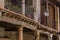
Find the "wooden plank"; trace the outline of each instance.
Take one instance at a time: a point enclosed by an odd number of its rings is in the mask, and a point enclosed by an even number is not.
[[[0,9],[4,11],[2,12],[8,12],[11,16],[11,14],[20,16],[21,17],[24,19],[29,22],[33,22],[35,25],[35,22],[37,26],[32,25],[31,27],[31,24],[29,24],[25,22],[23,21],[25,20],[21,21],[20,20],[18,21],[18,20],[14,18],[13,22],[12,19],[13,18],[8,17],[5,15],[7,17],[4,18],[3,16],[2,21],[4,21],[10,23],[11,23],[15,24],[19,25],[18,24],[20,25],[24,26],[33,30],[32,28],[33,26],[34,30],[38,27],[40,27],[41,29],[41,27],[45,29],[48,29],[46,30],[51,32],[51,31],[55,32],[59,32],[57,31],[56,30],[45,26],[41,24],[38,24],[40,23],[36,21],[27,17],[25,17],[25,16],[14,12],[7,9],[2,9],[2,8]],[[19,23],[17,24],[17,22]],[[39,30],[41,30],[40,28]],[[28,21],[28,20],[29,20],[30,21]],[[37,30],[38,30],[38,29],[37,28]]]
[[[1,20],[6,22],[11,23],[15,25],[21,25],[32,30],[35,30],[36,28],[36,26],[32,25],[22,21],[19,21],[15,19],[4,16],[3,16]]]

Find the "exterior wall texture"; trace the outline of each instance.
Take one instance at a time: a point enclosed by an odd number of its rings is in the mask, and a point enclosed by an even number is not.
[[[4,4],[5,4],[4,0],[0,0],[0,8],[4,8]]]
[[[32,34],[32,35],[23,34],[23,30],[22,30],[21,29],[19,30],[19,35],[17,35],[17,32],[16,31],[9,31],[7,33],[4,28],[0,28],[0,36],[3,37],[3,38],[0,38],[0,40],[35,40],[35,37],[34,36],[31,36],[34,35]],[[50,9],[49,11],[50,11],[50,14],[47,21],[48,22],[48,25],[49,27],[53,28],[53,25],[54,24],[53,21],[51,21],[51,20],[58,21],[58,20],[56,20],[58,17],[57,17],[58,15],[56,16],[57,12],[56,12],[56,14],[54,15],[53,13],[58,10],[57,9],[53,12],[54,9],[52,7],[49,8]],[[40,1],[37,0],[37,3],[36,3],[36,14],[34,15],[36,20],[38,20],[39,17],[40,16],[40,8],[39,8],[41,5],[40,5]],[[40,31],[39,30],[36,32],[36,38],[38,40],[40,39]],[[4,0],[0,0],[0,6],[1,8],[4,8]],[[47,38],[44,36],[41,37],[41,40],[47,40]],[[55,18],[55,20],[53,19],[54,18],[53,15],[56,16]],[[51,31],[54,34],[51,30],[49,30],[49,34]],[[5,37],[5,34],[8,38],[4,38]],[[43,21],[46,21],[46,20],[43,19],[42,17]],[[42,28],[44,32],[45,29]],[[58,25],[56,26],[57,29]],[[48,32],[48,30],[45,31],[46,32],[46,31]],[[18,36],[19,36],[19,39],[18,39]],[[23,20],[25,22],[25,20]],[[33,24],[32,25],[34,24],[32,21]],[[23,27],[21,27],[23,29]],[[22,26],[24,26],[22,25]],[[42,37],[44,37],[42,38]],[[10,38],[8,39],[8,38]],[[23,38],[25,38],[23,39]],[[39,2],[39,3],[38,2]],[[44,9],[44,8],[43,8]],[[17,15],[17,14],[16,14]],[[11,16],[11,15],[10,16]],[[30,21],[30,20],[29,20]],[[50,20],[50,21],[49,21]],[[34,21],[35,22],[35,21]],[[58,23],[57,23],[58,24]],[[28,25],[29,26],[29,25]],[[39,25],[40,26],[40,25]],[[32,26],[31,26],[32,27]],[[37,27],[37,26],[36,26]],[[54,26],[55,27],[55,26]],[[56,29],[55,29],[56,30]],[[32,30],[33,31],[33,30]],[[36,30],[35,30],[36,31]],[[5,32],[6,32],[6,33]],[[44,38],[44,39],[43,39]]]

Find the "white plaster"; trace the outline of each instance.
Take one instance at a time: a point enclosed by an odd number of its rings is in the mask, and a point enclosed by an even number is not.
[[[22,7],[22,12],[24,16],[25,14],[25,0],[22,0],[22,4],[23,2]]]
[[[39,20],[40,16],[40,0],[36,0],[36,12],[34,14],[34,18],[37,22]]]
[[[0,0],[0,8],[4,8],[4,4],[5,4],[4,0]]]

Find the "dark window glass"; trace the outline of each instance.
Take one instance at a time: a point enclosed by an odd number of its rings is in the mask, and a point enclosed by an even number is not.
[[[22,13],[22,0],[5,0],[5,8],[16,12],[18,13]]]
[[[34,17],[34,9],[33,4],[33,0],[25,0],[25,15],[28,17],[33,19]]]
[[[44,13],[46,9],[46,0],[41,0],[41,24],[46,25],[46,18],[44,14]]]

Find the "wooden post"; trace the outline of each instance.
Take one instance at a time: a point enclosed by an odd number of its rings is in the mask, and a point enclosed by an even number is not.
[[[19,35],[17,36],[19,36],[19,40],[23,40],[23,27],[21,27],[23,26],[19,27],[18,31]]]
[[[60,23],[59,18],[59,13],[60,15],[59,11],[59,7],[57,7],[57,19],[55,20],[59,20],[57,22],[57,26],[56,27],[59,32],[60,32],[60,25],[59,21]]]
[[[36,40],[40,40],[40,32],[37,31],[36,34]]]
[[[59,25],[58,27],[59,23],[59,7],[55,6],[55,24],[56,30],[60,31],[59,30]]]

